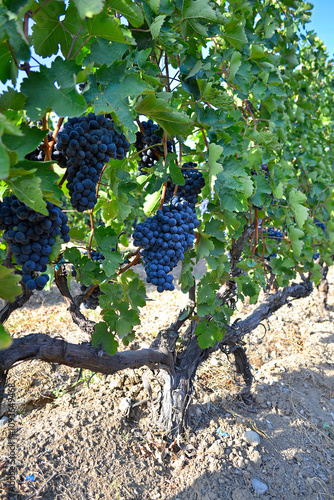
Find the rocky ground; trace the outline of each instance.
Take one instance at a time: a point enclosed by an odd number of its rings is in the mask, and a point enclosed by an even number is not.
[[[126,371],[107,377],[56,365],[50,365],[36,360],[18,365],[10,372],[9,381],[15,388],[16,463],[15,476],[16,493],[8,496],[14,500],[24,498],[62,499],[177,500],[251,500],[256,498],[294,500],[327,500],[334,497],[334,357],[333,312],[322,318],[317,309],[317,291],[311,297],[293,302],[291,307],[286,306],[245,339],[254,377],[251,402],[246,406],[238,395],[242,384],[234,371],[232,360],[218,352],[200,367],[197,375],[190,413],[190,424],[181,441],[168,446],[153,424],[152,405],[141,379],[148,376],[155,391],[159,390],[159,381],[144,369]],[[72,322],[61,297],[55,290],[51,293],[43,292],[29,302],[25,308],[12,315],[6,326],[16,337],[33,332],[45,332],[52,336],[60,336],[72,342],[87,340]],[[142,324],[137,329],[137,344],[150,344],[157,332],[175,318],[186,298],[179,292],[159,294],[149,289],[149,295],[153,300],[142,311]],[[7,498],[8,436],[7,407],[5,402],[0,415],[0,498]],[[334,269],[329,274],[330,287],[329,302],[331,309],[334,303]],[[244,306],[238,310],[237,317],[245,317],[255,306]],[[98,312],[89,312],[90,317],[98,320]]]

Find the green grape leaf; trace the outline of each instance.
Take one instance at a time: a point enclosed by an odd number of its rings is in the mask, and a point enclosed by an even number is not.
[[[19,110],[23,109],[26,100],[22,93],[20,93],[9,87],[7,91],[2,93],[0,97],[0,112],[4,113],[3,112],[9,109],[18,110]],[[1,61],[0,63],[0,69],[1,67]],[[1,76],[0,79],[1,81]]]
[[[270,185],[266,179],[261,175],[257,175],[253,175],[253,181],[255,181],[256,185],[256,190],[254,195],[250,198],[250,202],[254,205],[259,208],[263,206],[265,201],[265,194],[271,194],[271,189]]]
[[[297,224],[300,229],[302,228],[307,218],[309,213],[309,209],[302,205],[302,203],[306,202],[306,195],[300,191],[296,190],[297,189],[292,189],[289,194],[289,205],[295,217]]]
[[[168,103],[165,99],[156,97],[155,95],[147,95],[146,97],[139,99],[135,107],[138,114],[149,116],[155,121],[171,136],[178,135],[178,134],[186,136],[189,131],[190,121],[188,117],[182,113],[174,111],[170,108]]]
[[[103,10],[104,6],[105,0],[74,0],[75,5],[78,11],[80,18],[83,19],[87,17],[90,18],[98,14]]]
[[[292,248],[295,255],[299,258],[301,254],[302,249],[304,245],[304,243],[300,238],[304,237],[304,232],[296,227],[292,226],[289,226],[288,231],[289,236],[291,241]]]
[[[84,97],[78,93],[75,87],[75,81],[73,77],[73,63],[70,61],[62,61],[61,58],[57,58],[49,69],[41,65],[39,74],[31,72],[29,78],[24,80],[21,86],[22,93],[26,96],[27,100],[26,106],[27,112],[31,120],[38,120],[48,111],[54,110],[60,116],[79,116],[85,112],[87,106]],[[59,83],[59,89],[54,86],[55,81]],[[40,92],[35,92],[37,87]],[[65,82],[63,86],[61,82]]]
[[[42,130],[37,127],[30,127],[26,124],[22,124],[20,129],[23,135],[14,137],[12,135],[6,134],[3,135],[3,141],[4,143],[10,151],[16,151],[18,155],[18,160],[24,160],[25,155],[33,151],[41,142],[47,133],[47,130]]]
[[[9,174],[10,164],[10,157],[7,149],[3,144],[1,138],[0,140],[0,179],[5,179],[7,178]]]
[[[36,53],[44,57],[48,57],[53,54],[57,54],[60,43],[61,50],[66,58],[69,54],[74,55],[83,43],[83,37],[85,34],[76,8],[71,2],[66,9],[66,2],[44,2],[39,8],[34,17],[34,23],[32,26],[32,40]],[[41,66],[41,70],[44,68]]]
[[[183,0],[182,5],[182,15],[183,19],[192,19],[196,18],[209,20],[214,21],[216,20],[216,13],[214,9],[210,5],[208,0]]]
[[[11,178],[7,180],[8,185],[11,189],[14,195],[21,201],[26,204],[31,208],[36,211],[45,215],[49,214],[46,208],[46,203],[43,198],[43,194],[41,188],[41,179],[32,174],[23,175],[19,172],[16,178],[15,169],[11,169]]]
[[[18,69],[15,63],[13,56],[7,43],[2,42],[0,45],[0,81],[5,84],[7,80],[11,80],[14,84],[16,80]]]
[[[17,296],[21,295],[23,289],[17,284],[21,281],[21,276],[13,274],[13,269],[9,269],[1,265],[0,268],[0,298],[8,301],[13,302]]]
[[[116,331],[119,337],[122,338],[131,333],[133,326],[139,324],[140,322],[138,314],[135,310],[129,308],[129,304],[126,302],[122,302],[118,307],[120,314],[120,316],[116,323]]]
[[[121,29],[119,24],[114,17],[109,16],[109,15],[105,8],[101,13],[97,15],[90,19],[84,21],[83,24],[86,28],[90,35],[103,38],[112,41],[127,43],[127,40]]]
[[[133,133],[130,137],[134,138],[134,131],[137,130],[133,122],[133,118],[130,107],[128,103],[128,97],[135,98],[141,94],[147,87],[146,83],[142,81],[138,75],[131,73],[126,75],[127,65],[126,61],[114,63],[111,67],[107,68],[104,66],[97,70],[96,74],[90,77],[91,87],[85,94],[86,98],[93,104],[96,113],[111,113],[116,120],[121,123]]]
[[[199,243],[197,249],[196,256],[196,260],[199,261],[200,259],[205,257],[209,255],[212,250],[214,250],[215,246],[213,242],[210,240],[210,236],[203,233],[201,233],[200,236]]]
[[[156,17],[154,21],[150,26],[150,30],[153,38],[155,39],[159,36],[161,28],[167,16],[165,15],[160,15]]]
[[[129,22],[132,26],[137,27],[141,26],[143,24],[144,20],[142,12],[140,8],[136,3],[125,0],[108,0],[108,4],[111,9],[115,10],[124,16]]]
[[[212,143],[210,143],[209,148],[209,159],[208,157],[209,170],[210,186],[213,187],[214,178],[222,171],[222,164],[218,163],[219,158],[222,156],[223,151],[223,147],[219,145]]]
[[[121,60],[124,54],[128,49],[128,44],[113,41],[113,42],[101,38],[97,38],[91,45],[90,52],[84,60],[85,64],[93,63],[99,66],[105,65],[110,66],[117,60]]]
[[[228,24],[225,25],[225,31],[222,35],[232,46],[239,50],[241,50],[248,41],[242,24],[235,24],[236,19],[231,19]]]
[[[95,323],[94,330],[92,337],[92,345],[97,348],[101,348],[104,351],[111,355],[115,355],[117,351],[118,347],[118,343],[113,333],[109,329],[107,324],[103,322]]]
[[[229,79],[228,77],[229,82],[233,82],[233,81],[238,70],[241,64],[241,60],[242,56],[240,52],[236,51],[234,51],[231,58],[229,72]]]
[[[9,348],[12,343],[12,340],[10,336],[7,332],[2,324],[0,324],[0,351]]]
[[[216,342],[222,340],[223,336],[223,331],[217,326],[215,322],[211,321],[209,322],[203,321],[196,327],[195,333],[198,337],[198,343],[201,349],[205,349],[214,346]]]

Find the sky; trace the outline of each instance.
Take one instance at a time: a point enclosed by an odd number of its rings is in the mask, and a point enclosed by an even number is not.
[[[307,32],[308,31],[312,30],[316,32],[319,37],[324,43],[326,45],[328,54],[330,58],[334,58],[334,30],[333,26],[334,12],[334,0],[310,0],[314,7],[312,11],[311,22],[306,25]],[[6,87],[0,81],[0,96]],[[43,63],[48,66],[52,63],[48,59]],[[25,75],[25,74],[22,70],[20,79],[19,77],[19,83]],[[42,59],[39,55],[37,59],[41,60]]]
[[[332,58],[334,54],[334,31],[333,27],[334,11],[334,0],[310,0],[314,7],[312,11],[311,22],[306,25],[307,31],[313,30],[317,33],[319,37],[324,43],[326,45],[329,56]]]

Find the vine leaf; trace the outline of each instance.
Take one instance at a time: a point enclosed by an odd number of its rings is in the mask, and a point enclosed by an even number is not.
[[[156,17],[152,24],[151,23],[150,29],[152,36],[154,39],[158,38],[162,26],[167,16],[165,15],[160,15]]]
[[[66,2],[43,2],[45,3],[34,16],[35,23],[32,27],[32,40],[36,53],[44,57],[48,57],[58,53],[59,44],[62,52],[66,57],[72,47],[73,55],[83,44],[83,36],[85,32],[78,33],[82,26],[76,7],[71,2],[66,10]],[[72,45],[74,35],[76,39],[73,46]],[[63,20],[59,19],[64,16]]]
[[[187,135],[190,128],[190,119],[184,114],[173,110],[169,107],[169,103],[163,98],[159,98],[154,95],[147,95],[147,96],[139,100],[135,108],[138,113],[148,116],[158,123],[170,136],[179,135]]]
[[[142,25],[144,21],[143,15],[140,7],[133,2],[129,2],[128,0],[109,0],[108,4],[111,9],[115,10],[121,14],[126,17],[130,24],[134,26],[134,27],[138,27]]]
[[[216,342],[222,340],[223,336],[223,332],[213,321],[209,322],[204,321],[198,325],[196,329],[195,333],[198,337],[198,342],[199,346],[203,349],[214,346]]]
[[[22,293],[22,288],[17,284],[21,281],[21,276],[13,274],[13,269],[6,268],[0,265],[0,298],[14,303],[15,298]]]
[[[74,0],[75,5],[78,11],[80,17],[83,19],[87,17],[90,18],[98,14],[103,10],[104,6],[105,0]]]
[[[300,240],[304,235],[303,231],[293,226],[289,226],[288,230],[291,243],[294,254],[299,258],[301,254],[301,251],[304,245],[304,242]]]
[[[92,345],[97,348],[98,347],[102,348],[106,352],[111,355],[117,354],[118,343],[113,333],[109,331],[108,325],[104,322],[100,322],[95,324],[94,331],[92,335]]]
[[[131,132],[130,136],[130,140],[134,139],[134,133],[137,129],[133,121],[133,118],[129,104],[126,102],[129,97],[134,98],[138,96],[147,88],[147,84],[141,80],[139,76],[135,74],[126,74],[127,66],[126,60],[121,63],[117,61],[110,67],[102,66],[91,79],[91,88],[84,94],[93,105],[96,113],[111,113],[117,122],[121,123]]]
[[[27,205],[34,210],[45,215],[49,214],[46,208],[46,203],[43,199],[43,194],[40,186],[41,184],[41,179],[37,177],[32,173],[24,173],[27,175],[22,175],[22,169],[11,169],[11,177],[7,181],[8,184],[14,195],[21,201]]]
[[[3,350],[7,349],[12,344],[12,340],[10,336],[5,329],[1,323],[0,326],[0,351]]]
[[[18,71],[18,69],[15,64],[14,59],[7,43],[2,42],[0,45],[0,81],[5,84],[7,80],[11,80],[13,84],[15,83]]]
[[[75,82],[73,78],[73,71],[74,67],[72,62],[62,60],[58,57],[53,63],[50,69],[41,65],[39,73],[31,72],[29,78],[24,80],[21,86],[22,93],[26,96],[27,100],[26,107],[27,113],[31,120],[38,120],[48,111],[54,110],[60,116],[79,116],[85,112],[87,106],[84,97],[78,94],[75,87]],[[55,88],[55,82],[59,84],[59,88]],[[35,92],[38,87],[39,91]]]
[[[301,204],[306,201],[306,195],[300,191],[296,190],[297,189],[292,189],[289,195],[289,204],[294,214],[298,227],[302,228],[308,216],[309,211],[306,207]]]
[[[30,127],[25,124],[21,124],[21,131],[23,135],[14,137],[8,134],[4,134],[3,139],[4,143],[10,151],[16,151],[18,155],[18,160],[24,160],[25,155],[31,152],[40,144],[42,140],[45,136],[47,132],[46,130],[42,130],[37,127]]]

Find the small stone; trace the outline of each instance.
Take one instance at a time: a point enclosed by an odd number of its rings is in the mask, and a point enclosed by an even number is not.
[[[268,489],[268,486],[257,478],[252,478],[251,481],[253,487],[256,493],[260,495],[265,493]]]
[[[131,399],[127,397],[125,397],[120,401],[119,408],[120,412],[124,415],[128,416],[130,412],[131,408]]]
[[[253,446],[258,446],[260,443],[260,436],[254,431],[248,430],[250,431],[246,431],[243,436],[244,440],[249,444]]]
[[[0,427],[2,427],[7,423],[8,419],[8,417],[4,416],[0,419]]]

